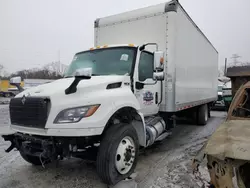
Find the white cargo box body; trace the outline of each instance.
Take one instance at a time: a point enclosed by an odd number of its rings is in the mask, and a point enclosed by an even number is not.
[[[217,100],[217,93],[218,53],[207,38],[196,25],[177,1],[170,1],[170,2],[128,12],[95,20],[95,45],[99,46],[111,44],[128,44],[132,43],[138,45],[152,42],[159,44],[159,49],[165,52],[165,83],[163,100],[161,106],[161,111],[170,112],[178,111],[202,104]]]

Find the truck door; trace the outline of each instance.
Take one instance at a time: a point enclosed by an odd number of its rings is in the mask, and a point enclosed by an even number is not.
[[[159,110],[159,105],[158,105],[161,99],[161,94],[160,90],[161,88],[160,86],[161,82],[153,80],[154,64],[154,58],[153,53],[148,52],[146,51],[142,51],[140,55],[139,63],[137,63],[137,67],[136,67],[134,76],[135,78],[135,85],[140,85],[141,82],[143,86],[143,88],[137,87],[135,86],[135,94],[140,104],[141,110],[142,113],[146,116],[150,115],[157,114]]]

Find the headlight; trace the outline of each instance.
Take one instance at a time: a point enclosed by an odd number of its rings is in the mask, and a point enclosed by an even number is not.
[[[90,106],[86,106],[73,108],[67,109],[64,110],[59,113],[54,121],[54,123],[58,124],[63,123],[74,123],[78,122],[83,118],[88,117],[94,114],[99,107],[101,105],[92,105]]]

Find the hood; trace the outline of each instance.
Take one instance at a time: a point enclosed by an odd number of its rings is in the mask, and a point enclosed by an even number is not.
[[[67,89],[75,79],[74,77],[70,78],[63,78],[50,83],[45,84],[37,86],[38,87],[33,87],[22,92],[15,96],[18,97],[22,97],[23,95],[28,96],[43,96],[45,97],[60,94],[58,95],[65,94],[65,89]],[[85,80],[81,80],[78,85],[77,87],[77,91],[81,91],[82,89],[86,90],[86,89],[90,90],[99,89],[106,89],[107,85],[113,83],[120,82],[124,82],[125,80],[129,80],[129,76],[92,76],[91,79]]]

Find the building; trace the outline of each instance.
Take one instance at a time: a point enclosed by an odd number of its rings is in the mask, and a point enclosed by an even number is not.
[[[226,76],[230,78],[232,83],[232,95],[234,96],[238,89],[243,85],[249,81],[250,81],[250,65],[247,65],[243,66],[239,66],[231,67],[227,68]]]

